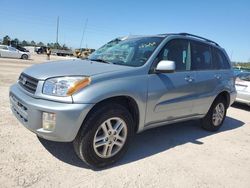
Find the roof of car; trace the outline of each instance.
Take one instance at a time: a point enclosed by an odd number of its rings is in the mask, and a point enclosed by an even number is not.
[[[120,40],[124,40],[133,38],[148,37],[160,37],[165,38],[171,36],[180,36],[190,38],[194,38],[200,40],[200,41],[209,43],[214,45],[218,47],[220,47],[219,44],[209,39],[196,35],[188,33],[165,33],[165,34],[149,35],[130,35],[117,38],[118,39]]]

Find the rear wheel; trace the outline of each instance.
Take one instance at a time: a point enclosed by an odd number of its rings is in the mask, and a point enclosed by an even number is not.
[[[225,98],[219,97],[214,101],[214,102],[210,108],[207,114],[202,120],[202,127],[207,130],[212,131],[217,131],[222,125],[226,116],[227,107]]]
[[[28,59],[28,55],[27,54],[23,54],[21,57],[21,59],[27,60]]]
[[[117,104],[101,106],[90,114],[87,119],[82,126],[76,138],[73,143],[75,151],[79,158],[89,165],[98,168],[107,166],[112,164],[122,157],[128,148],[129,143],[133,134],[133,120],[131,115],[128,110],[121,105]]]

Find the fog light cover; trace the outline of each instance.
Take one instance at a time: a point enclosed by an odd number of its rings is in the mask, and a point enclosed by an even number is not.
[[[54,113],[43,112],[43,129],[49,131],[53,131],[55,127],[56,121],[56,114]]]

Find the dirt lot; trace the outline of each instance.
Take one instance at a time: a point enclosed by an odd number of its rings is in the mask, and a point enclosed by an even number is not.
[[[8,91],[10,85],[15,82],[23,69],[35,63],[39,63],[45,60],[46,56],[33,56],[33,60],[13,60],[0,58],[0,160],[0,187],[143,187],[238,187],[250,187],[250,108],[242,105],[235,105],[229,108],[227,117],[223,127],[218,133],[210,133],[200,129],[199,122],[195,121],[157,128],[157,129],[150,130],[136,136],[133,144],[126,155],[119,163],[112,167],[99,171],[95,171],[86,167],[74,154],[71,143],[58,143],[40,140],[32,133],[25,128],[12,116],[9,108]],[[58,59],[57,57],[52,57],[52,61]]]

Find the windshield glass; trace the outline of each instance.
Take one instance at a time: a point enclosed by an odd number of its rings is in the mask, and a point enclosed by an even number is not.
[[[134,38],[123,40],[115,40],[110,42],[94,52],[89,58],[91,60],[101,60],[115,64],[130,66],[132,66],[136,67],[144,65],[145,63],[163,39],[164,38],[158,37],[143,37],[139,38]]]
[[[242,80],[246,81],[250,81],[250,73],[243,73],[239,75],[239,78]]]

